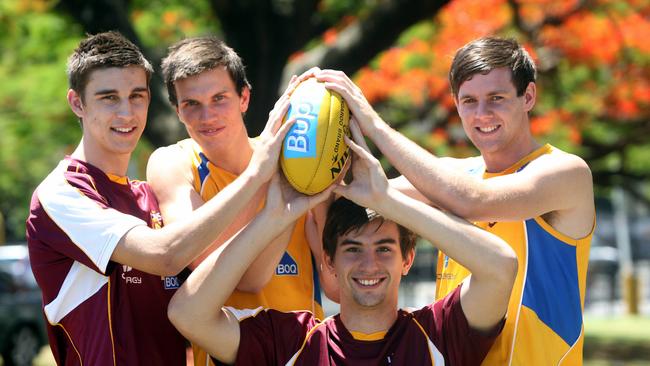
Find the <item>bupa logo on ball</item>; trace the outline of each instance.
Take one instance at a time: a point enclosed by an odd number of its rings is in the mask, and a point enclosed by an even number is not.
[[[322,95],[305,95],[292,101],[287,115],[287,120],[295,117],[297,119],[296,123],[292,126],[285,139],[284,149],[283,153],[285,158],[308,158],[316,156],[316,140],[318,120],[318,115],[321,107]]]

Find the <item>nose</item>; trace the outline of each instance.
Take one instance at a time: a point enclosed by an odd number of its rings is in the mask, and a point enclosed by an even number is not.
[[[117,116],[120,118],[124,119],[128,119],[132,118],[134,114],[133,111],[133,107],[131,103],[128,99],[121,101],[117,112]]]
[[[476,118],[482,119],[483,118],[491,117],[491,111],[489,107],[489,104],[485,101],[479,101],[475,113]]]
[[[378,268],[378,261],[374,250],[368,250],[363,253],[360,259],[359,267],[363,272],[370,273],[374,273]]]
[[[201,109],[199,118],[201,122],[212,121],[215,117],[215,113],[214,109],[210,106],[203,106]]]

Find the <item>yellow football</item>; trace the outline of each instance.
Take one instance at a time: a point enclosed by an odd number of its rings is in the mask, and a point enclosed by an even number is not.
[[[349,110],[347,105],[340,95],[333,91],[326,89],[323,84],[311,77],[299,84],[290,97],[290,106],[283,122],[295,117],[297,121],[291,128],[284,140],[281,155],[281,167],[288,181],[297,191],[311,195],[321,192],[336,180],[349,156],[349,149],[343,138],[344,134],[350,136],[349,127]]]

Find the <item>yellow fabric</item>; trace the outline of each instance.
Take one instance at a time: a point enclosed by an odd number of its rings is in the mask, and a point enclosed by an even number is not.
[[[581,365],[583,340],[582,313],[584,304],[587,268],[592,232],[584,238],[576,240],[559,233],[540,217],[529,220],[514,222],[475,222],[476,225],[502,238],[513,248],[517,255],[519,267],[508,308],[508,314],[504,328],[482,364],[490,366],[513,365],[523,366],[538,365]],[[458,286],[470,274],[467,270],[440,251],[437,266],[436,300],[442,298]],[[542,155],[552,153],[555,148],[548,144],[541,147],[501,173],[483,173],[483,179],[515,173],[527,164]],[[553,292],[554,287],[561,286],[564,282],[568,282],[579,290],[579,295],[566,293],[559,296],[544,296]],[[529,258],[530,248],[536,248],[537,258],[546,256],[545,248],[549,249],[549,256],[555,255],[561,259]],[[544,273],[540,269],[557,267],[568,263],[567,268]],[[564,310],[572,325],[567,329],[561,320]],[[569,296],[577,300],[574,302],[568,301]],[[526,288],[530,293],[524,297]],[[567,344],[566,339],[571,340],[572,344]],[[575,305],[579,300],[579,310]],[[552,329],[548,324],[552,324],[556,329]],[[546,286],[538,286],[539,282]]]
[[[263,290],[257,294],[248,293],[235,290],[225,305],[240,309],[254,309],[258,307],[271,308],[282,311],[305,310],[310,311],[319,319],[323,319],[323,312],[320,302],[320,288],[314,284],[314,280],[318,275],[313,266],[311,251],[306,238],[304,227],[305,218],[304,216],[297,222],[286,252],[296,264],[298,275],[281,275],[275,274]],[[178,145],[187,153],[192,165],[194,177],[194,188],[206,202],[238,177],[214,165],[201,157],[201,149],[192,139],[179,141]],[[205,351],[193,345],[195,365],[206,365],[207,358]],[[203,173],[199,172],[200,165]],[[211,361],[207,365],[212,365]]]
[[[368,334],[366,333],[354,331],[350,331],[350,333],[353,337],[355,340],[368,341],[375,341],[380,340],[384,338],[387,332],[388,331],[381,331]]]

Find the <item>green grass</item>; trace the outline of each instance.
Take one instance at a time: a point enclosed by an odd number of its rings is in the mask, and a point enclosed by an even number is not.
[[[638,363],[647,365],[650,360],[650,317],[632,316],[618,316],[614,317],[585,317],[585,337],[584,358],[591,361],[584,363],[589,366],[616,365],[636,366]],[[621,361],[616,363],[611,361]]]
[[[585,319],[585,335],[589,338],[593,338],[605,341],[624,342],[650,342],[650,317],[634,316],[600,317],[593,317],[587,316]]]

